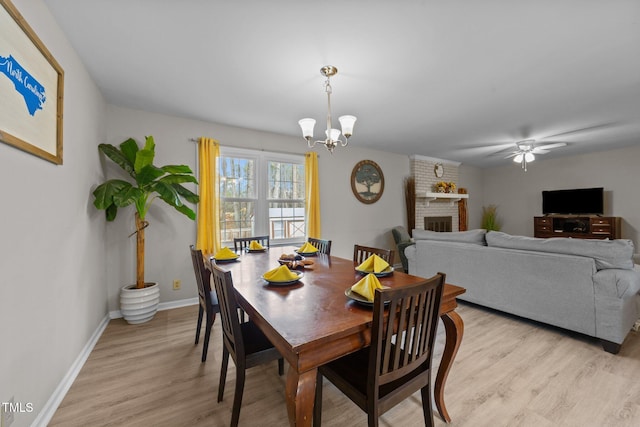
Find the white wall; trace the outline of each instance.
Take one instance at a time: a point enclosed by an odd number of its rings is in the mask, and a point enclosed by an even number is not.
[[[13,427],[30,426],[106,314],[104,222],[90,203],[90,183],[100,179],[100,171],[96,147],[104,132],[105,102],[81,62],[41,0],[12,0],[16,7],[63,68],[65,73],[64,88],[63,165],[58,166],[0,142],[0,181],[2,185],[2,207],[0,214],[0,399],[3,403],[14,397],[16,402],[33,403],[34,413],[15,414]]]
[[[403,189],[403,178],[409,175],[409,160],[406,156],[359,148],[356,134],[347,148],[338,147],[332,156],[321,146],[315,148],[319,153],[319,168],[321,203],[322,237],[332,240],[332,254],[348,258],[352,257],[354,243],[396,249],[390,231],[394,226],[406,223]],[[157,164],[189,164],[195,171],[196,157],[196,144],[188,139],[203,136],[215,138],[223,145],[301,154],[309,150],[302,138],[261,132],[117,107],[109,106],[107,141],[115,145],[130,137],[143,141],[145,135],[153,135],[156,142]],[[195,242],[196,224],[162,203],[153,204],[147,219],[152,224],[146,231],[146,280],[160,282],[162,302],[195,297],[197,290],[187,247]],[[119,212],[114,223],[107,224],[108,291],[109,310],[118,310],[119,287],[133,282],[135,275],[135,240],[127,237],[133,229],[133,209]],[[360,160],[374,160],[382,169],[385,180],[385,188],[381,199],[373,204],[367,205],[360,202],[353,195],[350,184],[351,170]],[[183,284],[181,291],[173,291],[171,284],[174,279],[181,279]]]
[[[498,214],[503,220],[502,231],[512,234],[533,236],[533,217],[542,214],[541,191],[546,190],[597,187],[604,187],[605,216],[618,216],[622,218],[622,238],[633,239],[637,253],[640,242],[640,169],[637,164],[640,159],[640,140],[638,145],[621,149],[546,160],[541,156],[533,163],[528,166],[528,171],[524,172],[518,165],[512,163],[507,166],[485,170],[483,174],[484,190],[484,205],[493,204],[498,205]]]

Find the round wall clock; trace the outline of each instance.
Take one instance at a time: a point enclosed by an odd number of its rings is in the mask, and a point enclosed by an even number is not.
[[[439,163],[437,163],[434,167],[434,173],[436,177],[440,178],[442,177],[444,173],[444,169],[443,164]]]
[[[351,184],[352,190],[356,198],[363,203],[370,204],[379,200],[382,195],[384,188],[384,177],[381,168],[374,161],[368,160],[363,160],[356,164],[351,175]]]

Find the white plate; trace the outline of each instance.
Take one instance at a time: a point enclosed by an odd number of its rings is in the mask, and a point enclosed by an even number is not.
[[[379,273],[375,273],[371,271],[368,271],[356,269],[356,271],[362,274],[367,274],[372,273],[377,277],[385,277],[390,275],[393,274],[394,270],[393,266],[389,266],[388,268],[383,271]]]
[[[304,273],[299,271],[294,270],[290,270],[290,271],[298,276],[297,278],[293,280],[281,281],[272,281],[262,277],[265,281],[271,285],[277,286],[288,285],[296,283],[301,279],[304,277]]]

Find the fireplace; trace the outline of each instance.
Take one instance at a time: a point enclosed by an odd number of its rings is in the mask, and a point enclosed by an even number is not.
[[[452,232],[452,216],[425,216],[424,219],[424,229],[427,230],[439,232]]]

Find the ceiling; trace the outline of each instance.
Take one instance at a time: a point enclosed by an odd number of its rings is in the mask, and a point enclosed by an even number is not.
[[[408,155],[417,154],[486,167],[509,164],[505,153],[521,140],[562,141],[568,144],[543,156],[549,158],[640,144],[640,0],[538,0],[534,1],[488,0],[478,2],[415,0],[324,0],[243,0],[44,0],[109,102],[119,106],[300,137],[300,144],[304,144],[297,121],[304,117],[315,117],[317,140],[326,120],[326,101],[320,67],[333,64],[340,72],[331,80],[333,117],[351,113],[358,117],[350,144]]]

